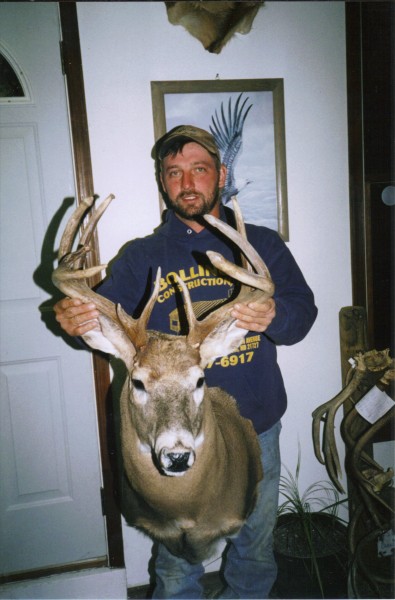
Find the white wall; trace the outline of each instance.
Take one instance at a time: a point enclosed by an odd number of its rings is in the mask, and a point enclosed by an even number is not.
[[[184,80],[205,79],[284,78],[290,238],[289,246],[315,293],[320,316],[305,341],[293,347],[279,349],[279,357],[289,396],[289,408],[283,421],[282,448],[283,461],[291,470],[295,467],[298,439],[302,446],[302,488],[317,479],[326,479],[326,472],[313,455],[311,437],[311,414],[313,409],[335,395],[341,387],[338,312],[341,307],[351,304],[351,281],[349,233],[344,2],[267,2],[258,14],[251,34],[234,38],[219,55],[211,55],[183,29],[168,24],[164,2],[137,2],[105,3],[86,2],[78,4],[78,11],[95,186],[96,192],[103,197],[112,191],[117,197],[100,227],[101,259],[108,261],[127,240],[150,233],[159,221],[159,205],[150,152],[154,140],[150,88],[150,80]],[[146,582],[150,542],[130,529],[125,527],[124,534],[129,586]]]

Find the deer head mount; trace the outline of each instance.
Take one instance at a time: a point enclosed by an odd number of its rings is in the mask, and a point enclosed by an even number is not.
[[[261,1],[204,1],[165,1],[169,23],[176,25],[182,25],[190,34],[198,39],[209,52],[219,54],[224,46],[236,33],[247,34],[251,29],[253,21],[259,9],[265,3]]]
[[[111,194],[90,216],[78,248],[73,253],[72,245],[80,220],[93,203],[92,197],[84,200],[75,211],[65,229],[59,249],[60,262],[53,275],[54,284],[67,295],[88,302],[93,300],[100,313],[101,331],[93,331],[83,337],[90,346],[121,358],[129,371],[121,396],[121,431],[123,463],[128,483],[124,488],[123,512],[129,523],[142,529],[152,537],[163,542],[172,552],[194,562],[203,560],[210,555],[219,539],[237,532],[255,504],[257,484],[262,477],[259,445],[251,422],[241,417],[234,399],[219,388],[210,388],[205,385],[204,368],[209,362],[238,348],[247,332],[235,326],[235,320],[230,313],[235,302],[263,302],[273,294],[274,288],[267,267],[246,239],[242,219],[236,204],[236,220],[240,233],[225,223],[211,216],[205,216],[208,223],[234,241],[248,259],[240,267],[229,262],[218,253],[207,251],[213,265],[242,284],[237,298],[220,306],[200,321],[195,317],[188,289],[181,279],[176,282],[183,294],[189,327],[188,335],[171,335],[146,329],[159,292],[160,270],[150,298],[138,319],[134,319],[113,303],[90,289],[86,280],[103,269],[103,265],[84,269],[83,264],[89,249],[89,242],[98,221],[112,199]]]

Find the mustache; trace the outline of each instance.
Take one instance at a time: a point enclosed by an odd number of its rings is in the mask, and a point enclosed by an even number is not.
[[[176,198],[177,200],[181,200],[188,196],[193,195],[197,196],[200,198],[204,198],[204,195],[201,193],[194,190],[187,190],[189,191],[184,191],[179,193]]]

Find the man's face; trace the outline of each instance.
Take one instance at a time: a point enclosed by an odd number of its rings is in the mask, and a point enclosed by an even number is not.
[[[226,169],[222,164],[219,173],[213,156],[205,148],[194,142],[188,142],[178,154],[166,156],[162,162],[161,179],[162,185],[167,194],[170,206],[181,218],[192,220],[205,214],[213,214],[219,217],[219,189],[225,185]]]

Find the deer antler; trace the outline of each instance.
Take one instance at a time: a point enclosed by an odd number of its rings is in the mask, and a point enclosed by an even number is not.
[[[52,274],[52,281],[65,295],[74,298],[78,298],[86,302],[93,301],[97,304],[99,310],[110,319],[117,321],[115,305],[90,289],[85,280],[101,272],[108,265],[100,265],[85,269],[81,268],[90,249],[89,244],[94,230],[100,218],[115,196],[109,195],[95,212],[90,214],[89,222],[76,251],[72,252],[72,246],[80,222],[84,214],[94,203],[94,197],[84,198],[71,216],[62,235],[58,253],[59,264]]]
[[[217,252],[207,251],[207,255],[214,266],[234,279],[243,284],[239,293],[235,299],[220,306],[201,321],[197,320],[194,314],[188,290],[179,280],[183,289],[189,326],[188,341],[192,344],[200,344],[209,334],[213,333],[218,337],[220,329],[224,335],[229,336],[229,328],[236,320],[229,314],[236,303],[264,302],[273,295],[275,287],[267,267],[259,255],[247,240],[245,227],[237,199],[233,196],[232,201],[236,219],[237,231],[226,223],[210,215],[204,215],[205,220],[220,231],[227,237],[233,241],[242,252],[242,268],[230,262]],[[241,330],[234,332],[236,338],[234,347],[236,348],[246,332]],[[251,264],[256,272],[252,271]]]
[[[88,286],[86,279],[95,275],[105,269],[107,265],[100,265],[89,268],[81,268],[90,250],[89,243],[99,220],[115,196],[111,194],[100,204],[96,211],[90,213],[88,222],[76,251],[72,252],[72,245],[80,222],[84,214],[94,204],[94,198],[90,197],[83,200],[75,210],[68,221],[61,239],[58,255],[59,259],[59,264],[52,274],[52,282],[67,296],[80,299],[84,302],[94,302],[100,314],[99,318],[103,334],[95,333],[90,333],[83,336],[89,345],[95,348],[109,352],[117,356],[121,348],[127,346],[133,356],[135,350],[146,343],[146,327],[158,293],[159,286],[160,270],[157,276],[157,284],[151,297],[139,319],[134,319],[108,299],[95,292]],[[110,341],[110,347],[103,341],[103,337]],[[96,342],[100,336],[100,343]]]
[[[325,465],[332,480],[338,490],[342,493],[345,492],[338,479],[342,472],[335,439],[334,428],[335,417],[337,412],[340,407],[354,392],[357,388],[364,375],[363,369],[356,369],[351,380],[345,388],[337,395],[332,399],[318,407],[312,414],[313,420],[313,440],[315,456],[320,463]],[[322,456],[320,446],[320,430],[321,422],[324,422],[322,447],[324,458]]]
[[[68,296],[87,302],[94,302],[100,314],[99,318],[103,336],[99,332],[86,334],[84,338],[91,347],[103,350],[103,339],[98,343],[92,341],[92,337],[106,338],[113,347],[105,350],[116,355],[125,354],[119,351],[127,346],[133,345],[132,355],[147,342],[147,324],[159,292],[160,268],[158,271],[154,290],[139,319],[134,319],[125,313],[122,308],[89,288],[86,279],[100,272],[107,265],[101,265],[87,269],[82,268],[89,250],[89,244],[95,228],[100,218],[115,196],[109,194],[96,211],[91,214],[77,251],[71,252],[73,241],[81,219],[94,202],[94,198],[87,198],[77,207],[68,222],[61,240],[59,252],[59,264],[52,277],[54,284]],[[236,266],[228,261],[219,253],[208,251],[207,253],[213,265],[233,278],[242,283],[241,290],[235,299],[220,306],[201,321],[196,319],[187,287],[179,278],[179,283],[184,293],[189,326],[188,343],[200,345],[208,336],[212,344],[218,346],[220,357],[223,338],[232,340],[233,348],[237,347],[247,332],[242,329],[231,329],[236,320],[229,315],[235,303],[263,302],[274,294],[274,285],[264,262],[247,240],[243,221],[236,199],[233,198],[237,226],[240,233],[225,223],[209,215],[204,216],[206,220],[234,242],[241,250],[249,262],[243,257],[242,261],[243,267]]]
[[[342,493],[345,492],[338,479],[341,474],[341,468],[335,439],[334,428],[335,417],[338,410],[357,390],[365,378],[372,372],[379,372],[384,369],[388,369],[391,364],[391,359],[389,356],[389,350],[379,351],[374,350],[366,353],[358,353],[355,358],[356,364],[355,368],[350,371],[351,377],[344,389],[332,399],[318,407],[312,414],[313,420],[313,440],[315,456],[320,463],[325,465],[330,476],[337,489]],[[322,447],[323,453],[322,457],[320,443],[320,434],[321,422],[324,422]]]

